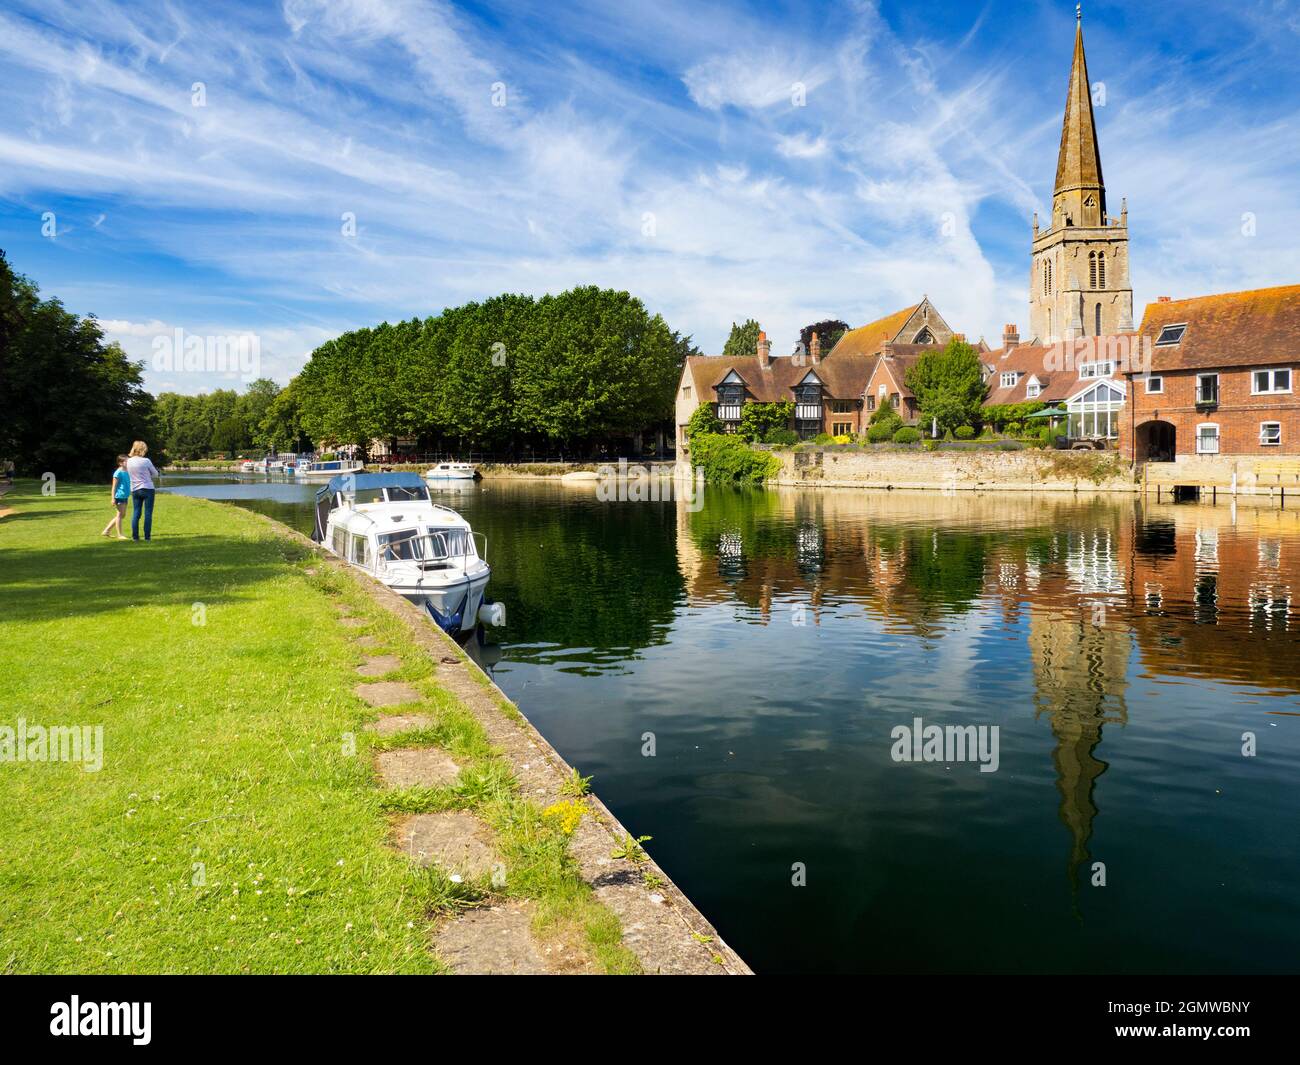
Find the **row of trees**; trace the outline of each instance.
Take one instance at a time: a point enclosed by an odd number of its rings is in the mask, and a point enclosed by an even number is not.
[[[292,394],[267,378],[252,381],[242,395],[233,390],[221,389],[202,395],[159,394],[155,403],[153,419],[154,438],[170,458],[187,459],[218,453],[232,454],[253,449],[297,452],[310,449],[310,442],[302,432]]]
[[[41,299],[37,285],[13,271],[0,250],[0,431],[0,458],[13,460],[19,476],[39,476],[48,472],[65,479],[108,480],[118,454],[126,451],[135,438],[148,438],[154,399],[143,389],[141,369],[114,343],[106,343],[96,320],[71,314],[55,299]]]
[[[685,358],[699,351],[628,293],[589,286],[539,298],[509,294],[448,309],[437,316],[351,331],[320,346],[288,389],[304,431],[313,439],[364,445],[374,438],[422,437],[431,442],[456,441],[491,448],[514,448],[525,442],[557,443],[571,447],[613,437],[627,437],[664,424],[671,415],[676,384]]]

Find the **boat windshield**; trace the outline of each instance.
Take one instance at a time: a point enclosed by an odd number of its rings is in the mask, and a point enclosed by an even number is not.
[[[439,563],[473,554],[472,544],[465,529],[429,528],[427,530],[409,529],[378,535],[379,557],[383,562],[410,561],[430,563]]]
[[[355,505],[390,502],[429,501],[428,489],[422,486],[414,487],[395,486],[386,488],[364,488],[355,490],[353,494],[353,501]]]

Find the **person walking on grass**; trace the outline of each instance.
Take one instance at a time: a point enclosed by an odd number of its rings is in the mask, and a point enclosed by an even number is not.
[[[161,477],[160,473],[147,457],[148,446],[142,441],[136,440],[130,450],[130,456],[126,462],[126,470],[129,476],[133,504],[132,513],[132,539],[138,541],[140,520],[142,512],[144,517],[144,540],[148,543],[151,539],[152,518],[155,496],[154,477]]]
[[[118,467],[113,474],[111,498],[115,509],[115,515],[102,532],[103,537],[109,537],[111,530],[115,529],[119,540],[128,539],[123,535],[122,524],[126,509],[126,504],[131,495],[130,476],[126,470],[127,455],[118,455]]]

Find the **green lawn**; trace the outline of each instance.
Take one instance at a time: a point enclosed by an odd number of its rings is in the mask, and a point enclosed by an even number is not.
[[[428,944],[432,919],[486,896],[488,884],[453,884],[435,870],[419,870],[387,847],[390,809],[470,808],[496,827],[510,877],[502,892],[539,899],[539,932],[579,938],[607,971],[635,970],[613,917],[595,903],[573,868],[561,836],[523,799],[472,717],[437,689],[430,663],[393,618],[370,603],[347,576],[312,563],[308,550],[237,507],[159,494],[152,544],[110,541],[97,535],[110,515],[107,487],[60,486],[57,497],[41,497],[37,484],[22,482],[1,503],[18,511],[0,522],[0,671],[11,692],[0,725],[103,725],[103,769],[58,762],[0,762],[0,972],[437,972]],[[370,620],[368,629],[405,662],[400,676],[418,683],[437,722],[436,736],[465,768],[458,786],[394,798],[377,790],[365,722],[376,715],[351,694],[360,657],[337,619],[340,598]]]

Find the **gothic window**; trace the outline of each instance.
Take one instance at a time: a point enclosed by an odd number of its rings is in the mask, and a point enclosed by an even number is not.
[[[916,336],[913,342],[917,344],[931,344],[935,343],[933,335],[928,328],[923,328]]]
[[[1050,260],[1043,260],[1043,295],[1052,295],[1052,265]]]
[[[1102,289],[1106,288],[1106,264],[1104,252],[1097,252],[1097,261],[1098,283],[1097,287]]]
[[[1099,302],[1095,308],[1095,325],[1094,334],[1098,336],[1102,336],[1102,310],[1101,305]]]

